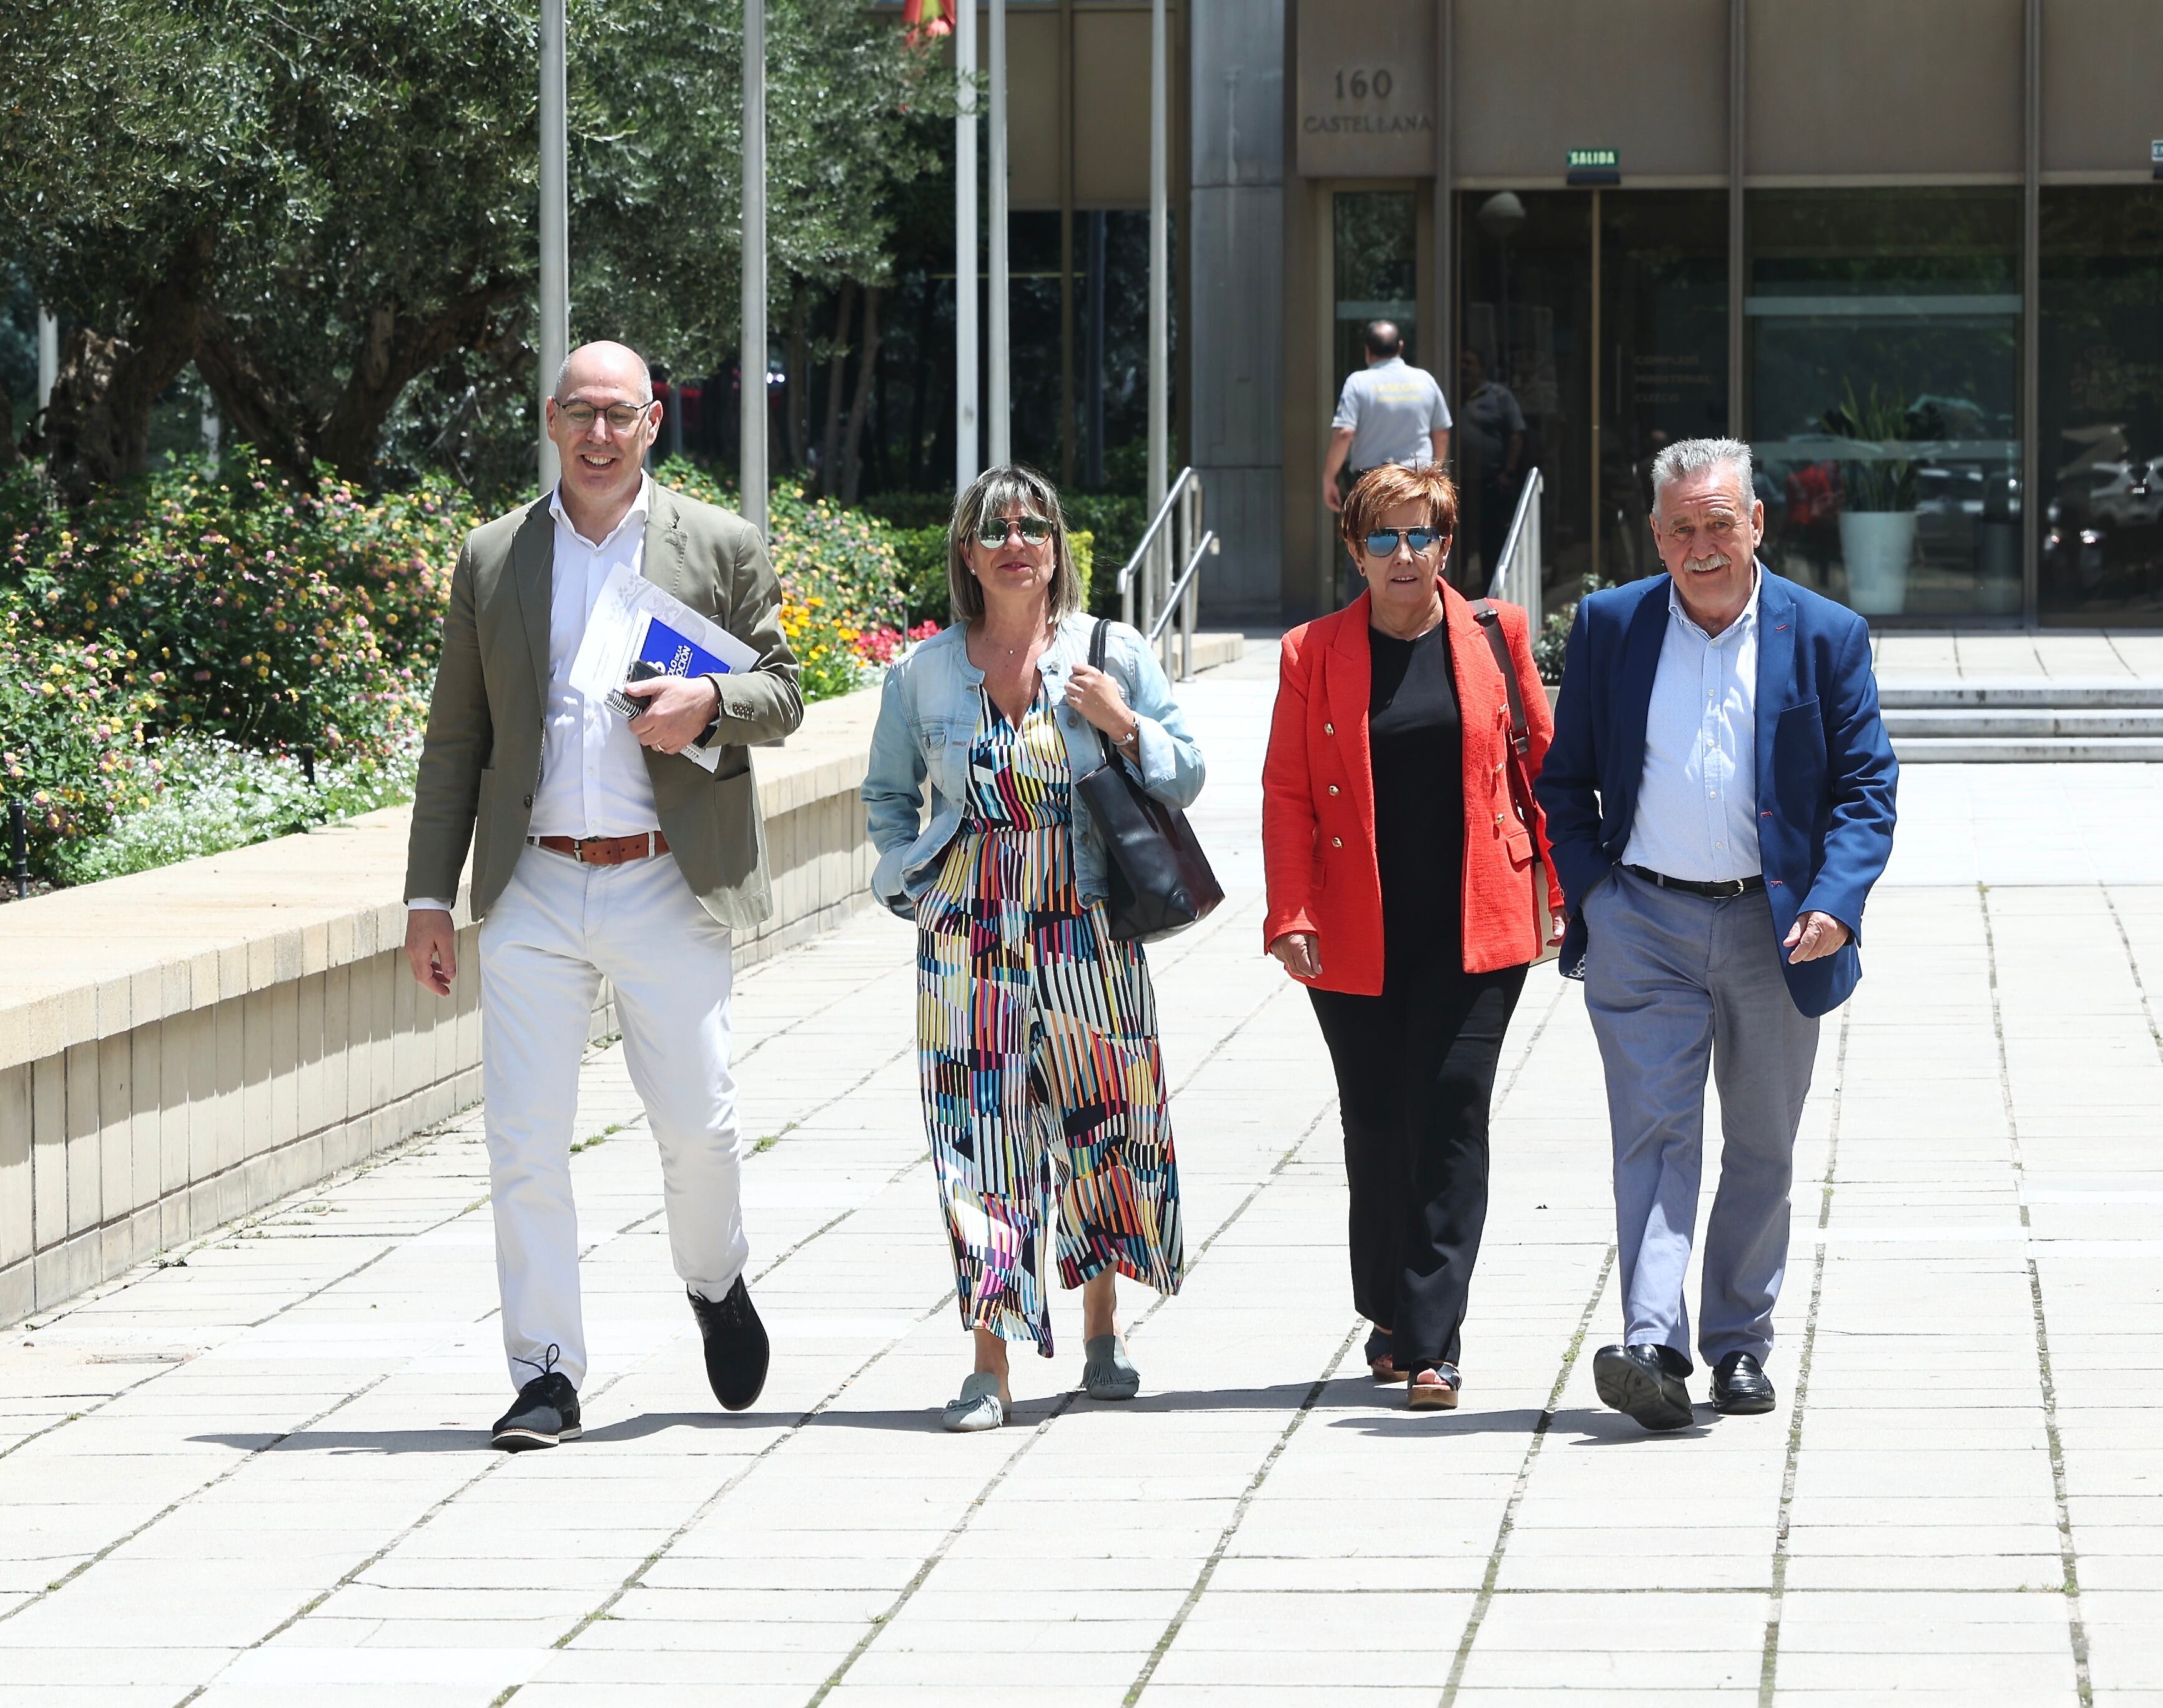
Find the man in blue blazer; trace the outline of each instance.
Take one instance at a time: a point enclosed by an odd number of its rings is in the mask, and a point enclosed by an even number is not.
[[[1668,574],[1587,597],[1574,619],[1551,744],[1537,786],[1569,911],[1561,969],[1582,979],[1608,1084],[1625,1335],[1594,1360],[1600,1398],[1654,1430],[1690,1423],[1691,1326],[1682,1290],[1694,1237],[1708,1068],[1720,1088],[1723,1131],[1720,1183],[1707,1223],[1698,1346],[1712,1370],[1711,1400],[1721,1413],[1770,1412],[1775,1392],[1762,1368],[1787,1254],[1793,1150],[1824,1016],[1855,988],[1862,908],[1892,850],[1897,765],[1880,718],[1866,624],[1850,610],[1768,572],[1755,558],[1764,528],[1747,445],[1724,439],[1673,443],[1654,461],[1652,533]]]

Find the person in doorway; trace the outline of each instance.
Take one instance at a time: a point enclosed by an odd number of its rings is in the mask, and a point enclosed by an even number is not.
[[[1341,510],[1343,494],[1370,468],[1390,464],[1419,467],[1447,462],[1452,418],[1440,386],[1432,373],[1403,361],[1401,332],[1392,321],[1377,320],[1369,323],[1364,333],[1365,368],[1346,378],[1333,421],[1322,479],[1323,501],[1332,513]]]
[[[1474,609],[1443,575],[1458,511],[1453,485],[1438,467],[1380,468],[1361,478],[1342,511],[1341,534],[1367,588],[1349,607],[1288,632],[1264,772],[1265,947],[1309,993],[1332,1058],[1340,1098],[1350,1197],[1349,1239],[1354,1305],[1375,1325],[1365,1353],[1378,1380],[1408,1380],[1411,1408],[1452,1408],[1459,1393],[1461,1331],[1486,1213],[1490,1103],[1503,1037],[1541,943],[1532,868],[1538,825],[1524,823],[1512,798],[1511,690]],[[1522,609],[1495,603],[1527,729],[1525,771],[1537,776],[1551,728]]]
[[[1695,1233],[1707,1068],[1719,1086],[1723,1133],[1721,1177],[1706,1230],[1698,1348],[1712,1368],[1711,1400],[1720,1413],[1768,1413],[1776,1394],[1763,1369],[1788,1251],[1792,1155],[1824,1015],[1846,999],[1861,976],[1857,943],[1866,900],[1891,854],[1898,767],[1879,714],[1867,624],[1845,608],[1771,573],[1755,558],[1765,522],[1747,445],[1715,438],[1671,444],[1654,461],[1652,529],[1666,574],[1590,595],[1577,608],[1548,761],[1537,784],[1569,909],[1562,970],[1580,978],[1605,1068],[1611,1129],[1623,1339],[1595,1355],[1595,1384],[1602,1400],[1656,1431],[1690,1423],[1691,1335],[1684,1288]]]
[[[1506,541],[1513,515],[1527,443],[1527,425],[1516,398],[1506,386],[1489,376],[1480,352],[1468,346],[1460,357],[1461,397],[1464,422],[1462,446],[1463,473],[1476,497],[1480,574],[1483,580],[1491,577]]]
[[[1116,1321],[1116,1274],[1174,1293],[1184,1272],[1180,1199],[1153,988],[1140,944],[1113,939],[1106,912],[1108,853],[1074,781],[1107,762],[1106,743],[1151,796],[1183,807],[1200,792],[1205,768],[1152,650],[1133,628],[1109,624],[1102,669],[1088,664],[1095,623],[1080,609],[1080,585],[1056,490],[1033,470],[1002,467],[979,476],[957,499],[947,538],[954,623],[888,671],[862,793],[877,858],[873,894],[918,928],[917,1011],[923,1109],[956,1271],[961,1320],[974,1336],[974,1366],[941,1418],[956,1434],[998,1428],[1012,1412],[1007,1343],[1026,1340],[1053,1356],[1045,1246],[1052,1236],[1061,1283],[1082,1290],[1085,1392],[1102,1401],[1133,1398],[1141,1385]]]
[[[573,352],[545,408],[563,478],[547,495],[474,530],[457,561],[416,787],[406,879],[407,960],[421,985],[447,995],[458,959],[451,911],[470,843],[481,983],[483,1081],[505,1346],[517,1400],[495,1427],[493,1444],[509,1451],[551,1446],[582,1431],[579,1390],[587,1370],[569,1157],[579,1064],[600,979],[610,979],[628,1068],[659,1150],[672,1257],[702,1335],[709,1383],[723,1407],[740,1411],[757,1398],[767,1371],[769,1345],[742,1277],[749,1253],[739,1202],[739,1136],[729,1055],[731,935],[770,912],[763,838],[747,745],[785,735],[802,720],[798,666],[781,633],[779,586],[758,533],[741,518],[656,485],[642,469],[662,415],[643,360],[622,345],[600,342]],[[626,688],[644,708],[629,721],[568,682],[595,599],[611,573],[624,567],[667,587],[746,642],[757,666],[723,677],[664,677]],[[695,744],[719,752],[710,772],[684,755]]]

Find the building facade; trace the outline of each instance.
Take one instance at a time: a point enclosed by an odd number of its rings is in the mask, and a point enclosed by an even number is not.
[[[1650,570],[1647,469],[1660,446],[1679,437],[1731,433],[1753,444],[1772,566],[1888,624],[1961,627],[2163,624],[2163,3],[2129,0],[1201,0],[1181,24],[1179,214],[1181,436],[1225,545],[1206,599],[1212,618],[1297,619],[1334,603],[1340,582],[1321,477],[1333,405],[1370,318],[1397,319],[1416,362],[1438,373],[1459,423],[1451,447],[1465,503],[1454,572],[1464,587],[1484,586],[1530,470],[1539,470],[1547,602]],[[1077,162],[1101,133],[1082,107]]]

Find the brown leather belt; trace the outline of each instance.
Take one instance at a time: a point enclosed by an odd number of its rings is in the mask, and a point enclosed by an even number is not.
[[[612,866],[670,852],[665,834],[657,831],[621,837],[579,839],[563,836],[528,837],[528,844],[589,864]]]

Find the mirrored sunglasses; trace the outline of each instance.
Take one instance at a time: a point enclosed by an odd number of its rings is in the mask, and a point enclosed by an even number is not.
[[[976,530],[978,544],[988,548],[996,548],[1005,544],[1011,532],[1018,530],[1023,541],[1032,546],[1043,544],[1052,536],[1055,525],[1046,519],[1033,515],[1026,515],[1015,519],[986,517]]]
[[[1379,529],[1370,530],[1364,537],[1364,546],[1369,555],[1378,557],[1394,556],[1401,538],[1416,556],[1426,556],[1442,535],[1432,527],[1420,527],[1407,530]]]

